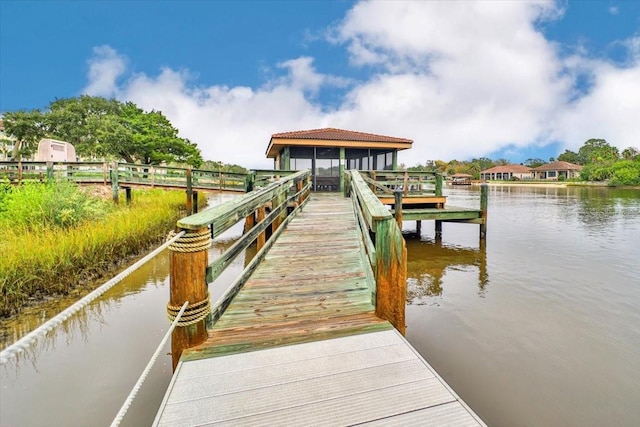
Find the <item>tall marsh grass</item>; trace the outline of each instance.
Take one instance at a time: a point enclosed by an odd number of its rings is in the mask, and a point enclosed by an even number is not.
[[[153,244],[161,241],[174,226],[184,209],[185,196],[184,191],[172,191],[158,190],[134,191],[132,205],[114,206],[111,202],[89,196],[72,185],[57,183],[0,189],[0,318],[17,313],[26,303],[52,295],[66,294],[79,284],[99,277],[128,257],[139,253]]]

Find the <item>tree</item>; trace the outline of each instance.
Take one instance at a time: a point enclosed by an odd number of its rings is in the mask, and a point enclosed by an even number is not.
[[[618,160],[620,156],[617,148],[610,145],[603,139],[588,139],[578,151],[578,156],[581,164],[585,165],[590,164],[612,163]]]
[[[531,168],[535,168],[543,165],[547,163],[543,160],[538,158],[528,158],[524,163],[524,165]]]
[[[558,161],[562,161],[574,164],[580,164],[578,153],[572,151],[567,149],[565,149],[564,153],[560,154],[557,159]]]
[[[35,110],[29,111],[21,110],[14,112],[8,112],[3,115],[3,119],[5,130],[7,135],[12,135],[15,139],[12,155],[12,160],[18,160],[22,158],[31,156],[37,149],[37,144],[46,134],[43,122],[43,113],[39,110]]]
[[[628,160],[632,160],[637,158],[640,153],[640,150],[636,147],[627,147],[622,151],[621,155],[623,159]]]
[[[198,167],[202,162],[201,152],[194,143],[178,136],[178,131],[160,111],[145,112],[131,102],[123,103],[114,99],[108,99],[83,95],[75,98],[57,99],[50,103],[48,111],[42,113],[36,110],[32,112],[6,113],[7,132],[14,136],[32,151],[34,143],[46,136],[72,143],[79,156],[93,158],[107,158],[122,159],[131,163],[155,164],[175,162],[184,163]]]

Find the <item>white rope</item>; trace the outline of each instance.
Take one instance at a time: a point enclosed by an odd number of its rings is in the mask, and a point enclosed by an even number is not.
[[[84,308],[93,301],[128,276],[134,271],[156,256],[174,242],[183,236],[184,232],[180,232],[162,245],[117,275],[95,290],[60,313],[0,352],[0,366],[4,365],[15,356],[25,351],[37,340],[61,324],[66,320],[77,312]]]
[[[187,300],[182,306],[180,311],[173,322],[145,368],[116,416],[111,424],[111,427],[118,427],[130,406],[160,354],[167,341],[178,323],[189,303]]]

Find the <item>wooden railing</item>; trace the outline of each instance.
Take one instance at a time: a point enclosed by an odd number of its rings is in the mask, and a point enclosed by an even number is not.
[[[87,183],[99,183],[113,186],[140,185],[156,187],[177,188],[186,188],[189,184],[195,189],[246,192],[250,174],[152,165],[145,165],[113,162],[109,163],[97,162],[0,162],[0,180],[7,180],[13,183],[20,183],[28,181],[46,181],[62,179],[82,184]]]
[[[402,233],[393,216],[369,187],[360,173],[356,171],[347,171],[346,178],[345,192],[351,196],[365,252],[373,272],[376,286],[372,291],[372,302],[376,305],[376,316],[390,321],[398,331],[404,334],[405,330],[405,314],[407,263],[407,249]]]
[[[439,172],[417,171],[391,171],[384,170],[380,171],[359,171],[362,177],[372,191],[377,195],[393,195],[394,190],[401,189],[403,193],[403,196],[424,195],[442,196],[442,176]]]
[[[206,293],[207,285],[215,280],[235,258],[253,243],[257,242],[258,251],[251,261],[212,307],[207,320],[208,327],[214,324],[221,316],[231,301],[264,257],[268,250],[287,224],[299,211],[307,201],[311,189],[310,170],[304,170],[281,178],[263,187],[232,199],[222,204],[179,220],[177,224],[178,230],[186,233],[171,250],[170,306],[181,306],[186,301],[190,302],[189,307],[203,305],[208,298]],[[245,231],[242,237],[212,262],[208,265],[206,243],[209,239],[219,235],[243,219],[245,220]],[[203,338],[202,334],[206,329],[204,321],[202,325],[194,324],[184,328],[179,328],[183,337],[174,340],[180,349],[197,345]],[[181,247],[196,241],[202,241],[202,235],[206,244],[191,252],[182,252]]]

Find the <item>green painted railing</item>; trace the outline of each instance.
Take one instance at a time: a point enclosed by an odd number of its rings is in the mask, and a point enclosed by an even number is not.
[[[351,196],[365,252],[373,272],[376,286],[372,291],[372,301],[376,307],[376,315],[391,322],[397,330],[404,334],[405,328],[405,302],[406,298],[407,254],[406,245],[402,233],[390,211],[383,205],[362,176],[358,171],[349,171],[345,173],[346,178],[345,193]]]
[[[140,185],[156,187],[173,188],[186,188],[190,185],[195,190],[218,190],[223,191],[246,192],[252,179],[251,174],[151,165],[134,164],[113,162],[109,163],[103,162],[0,162],[0,181],[5,180],[15,184],[30,181],[46,181],[62,179],[83,184],[97,183],[115,186]]]
[[[311,190],[311,174],[309,170],[303,170],[277,179],[265,186],[254,190],[244,195],[236,197],[222,204],[182,219],[177,222],[177,229],[187,232],[186,237],[209,230],[211,237],[218,236],[240,221],[245,219],[245,231],[242,237],[216,259],[208,265],[206,273],[206,283],[212,283],[236,257],[256,241],[258,252],[240,275],[212,307],[208,320],[209,327],[220,317],[232,299],[242,287],[251,274],[262,260],[268,250],[290,220],[297,214],[307,201]],[[172,282],[172,286],[180,285]]]
[[[399,189],[403,191],[403,196],[442,196],[442,176],[439,172],[421,171],[391,171],[383,170],[381,171],[360,171],[361,176],[368,185],[372,192],[380,196],[386,196],[393,195],[394,191]]]

